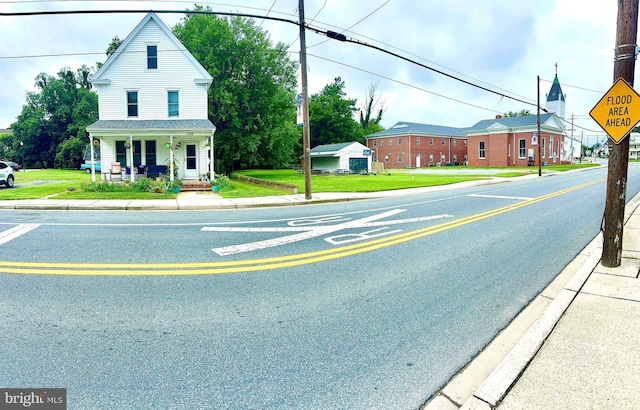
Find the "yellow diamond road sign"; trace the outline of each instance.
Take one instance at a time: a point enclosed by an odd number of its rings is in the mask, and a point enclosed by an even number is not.
[[[640,120],[640,95],[623,78],[619,78],[594,107],[590,112],[590,116],[601,126],[616,144],[622,140]]]

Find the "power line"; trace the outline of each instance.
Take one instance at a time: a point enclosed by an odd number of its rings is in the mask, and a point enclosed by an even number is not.
[[[343,30],[340,34],[342,34],[347,31],[359,24],[368,18],[379,10],[391,1],[392,0],[387,0],[386,2],[382,4],[374,10],[358,21],[348,28]],[[330,40],[328,39],[313,45],[308,46],[306,49],[311,48],[325,43]]]
[[[325,7],[328,1],[329,0],[325,0],[324,4],[321,7],[316,13],[309,23],[307,24],[311,24]],[[286,49],[288,50],[299,38],[301,34],[297,34],[295,39],[291,42],[289,44]]]
[[[405,82],[396,79],[358,67],[334,60],[324,57],[308,53],[307,52],[307,55],[330,62],[347,67],[370,74],[405,86],[437,96],[452,101],[473,107],[492,112],[493,113],[502,114],[501,110],[500,112],[492,109],[449,97]]]
[[[185,14],[218,15],[230,17],[245,17],[249,18],[271,20],[299,25],[297,21],[277,17],[263,16],[253,14],[233,12],[224,12],[196,10],[83,10],[68,10],[66,11],[41,11],[0,13],[0,17],[5,16],[69,15],[88,14],[135,14],[153,12],[159,14]],[[427,69],[444,76],[490,93],[525,104],[535,106],[537,109],[537,104],[502,93],[490,89],[460,78],[380,47],[347,37],[343,34],[317,28],[305,24],[306,28],[317,33],[339,41],[351,43],[367,47],[384,53]],[[427,90],[422,90],[454,101],[455,101],[482,109],[496,112],[496,111],[483,107],[467,103],[431,92]],[[390,1],[389,0],[351,27],[352,27],[367,18]],[[103,53],[79,53],[78,55],[84,55],[101,54]],[[46,2],[46,0],[26,0],[32,2]],[[28,58],[24,56],[22,57],[0,57],[4,59],[13,58]],[[574,124],[576,127],[593,132],[598,132],[581,127]],[[74,54],[57,54],[60,56],[72,55]],[[411,87],[419,89],[421,88],[404,84]],[[541,108],[542,111],[549,112],[545,109]],[[350,29],[342,31],[345,32]],[[323,58],[318,56],[314,57]]]
[[[271,6],[267,12],[266,15],[268,16],[270,12],[271,12],[277,1],[278,0],[274,0]],[[263,19],[262,19],[258,27],[261,27],[265,20]]]
[[[194,10],[179,11],[175,10],[87,10],[83,11],[75,10],[68,10],[64,11],[44,11],[0,13],[0,16],[24,16],[51,15],[106,14],[136,14],[152,12],[159,14],[184,14],[191,15],[195,14],[208,15],[216,15],[267,19],[299,25],[298,22],[287,19],[276,17],[253,15],[255,14]],[[534,103],[528,102],[487,88],[462,79],[413,60],[409,58],[390,51],[377,46],[349,38],[341,34],[326,30],[311,27],[305,24],[306,28],[317,33],[339,41],[351,43],[371,48],[435,72],[450,78],[493,94],[529,105],[538,106]]]
[[[586,88],[572,85],[564,83],[562,83],[561,86],[564,87],[573,88],[591,92],[597,93],[601,95],[605,94],[605,92],[591,89]],[[554,81],[552,80],[546,80],[541,78],[541,81],[543,81],[551,83]]]

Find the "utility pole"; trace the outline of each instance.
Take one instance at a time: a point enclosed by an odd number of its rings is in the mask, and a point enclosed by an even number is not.
[[[542,176],[542,172],[541,165],[542,167],[541,154],[541,144],[542,138],[541,134],[540,115],[540,76],[537,76],[537,134],[538,156],[538,176]]]
[[[303,123],[303,151],[305,190],[305,199],[309,200],[312,199],[311,192],[311,171],[310,148],[310,135],[308,101],[307,69],[305,25],[304,8],[304,0],[299,0],[299,21],[300,55],[301,79],[301,84]]]
[[[570,159],[570,163],[573,164],[574,162],[574,154],[573,150],[574,138],[573,134],[574,128],[574,114],[572,114],[571,117],[571,134],[570,153],[571,157]]]
[[[606,267],[618,267],[621,263],[624,218],[627,182],[629,140],[628,135],[618,143],[613,145],[609,158],[606,200],[604,218],[602,265]],[[616,82],[618,78],[624,79],[633,87],[635,64],[639,0],[618,0],[617,26],[613,81]]]

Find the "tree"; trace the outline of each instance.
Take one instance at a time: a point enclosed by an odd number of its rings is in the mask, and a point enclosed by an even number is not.
[[[344,91],[345,83],[340,77],[336,77],[333,82],[327,85],[319,93],[312,95],[309,99],[309,116],[311,148],[320,145],[353,141],[358,141],[362,139],[362,131],[358,123],[354,118],[354,115],[357,110],[355,99],[347,99]]]
[[[10,149],[13,155],[24,154],[26,164],[32,167],[51,167],[55,166],[78,167],[82,160],[82,152],[69,156],[69,150],[62,145],[67,139],[76,138],[81,140],[85,139],[85,128],[98,118],[98,106],[97,95],[91,91],[91,84],[89,80],[92,70],[85,65],[75,71],[65,67],[59,71],[56,78],[41,72],[35,79],[35,84],[38,91],[27,93],[27,101],[18,117],[16,122],[11,125],[13,136]],[[65,152],[60,161],[56,161],[56,155],[64,148]]]
[[[286,44],[280,43],[274,46],[265,32],[254,24],[254,20],[238,17],[224,18],[211,15],[189,14],[172,29],[175,35],[205,68],[214,79],[209,91],[209,118],[216,127],[215,141],[216,157],[221,171],[228,172],[238,168],[257,167],[281,168],[285,166],[302,153],[293,151],[300,137],[295,124],[296,109],[295,104],[296,64],[290,60]],[[195,10],[212,10],[208,8],[197,6]]]
[[[119,48],[123,41],[118,36],[114,36],[116,37],[113,37],[107,48],[106,53],[107,57],[109,57]],[[102,62],[98,62],[96,64],[98,69],[102,68],[103,63]]]
[[[530,111],[528,110],[523,109],[522,111],[516,112],[509,111],[508,113],[504,113],[503,116],[504,117],[506,118],[513,117],[527,116],[531,115]]]
[[[378,85],[376,84],[371,84],[365,96],[364,102],[360,106],[360,127],[362,128],[364,136],[384,130],[380,123],[383,114],[386,110],[385,102],[380,97],[376,97],[376,93]],[[371,116],[377,111],[376,117]]]

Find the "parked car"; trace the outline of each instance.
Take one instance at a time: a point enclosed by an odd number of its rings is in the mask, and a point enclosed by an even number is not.
[[[14,176],[14,169],[10,166],[8,162],[0,161],[0,184],[4,184],[6,187],[10,188],[14,186],[15,177]]]
[[[20,165],[18,163],[11,161],[4,161],[12,167],[14,171],[19,171],[20,169]]]
[[[91,173],[92,164],[89,162],[82,164],[80,169],[85,171],[85,173]],[[96,161],[95,164],[95,171],[97,172],[101,172],[101,165],[100,161]]]

